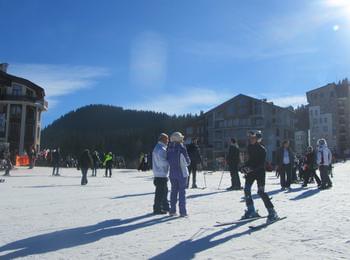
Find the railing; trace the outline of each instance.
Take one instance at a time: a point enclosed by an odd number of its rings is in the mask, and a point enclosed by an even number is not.
[[[21,96],[15,95],[0,95],[0,100],[4,100],[17,101],[21,101],[36,102],[38,99],[37,98],[24,95],[19,95]]]

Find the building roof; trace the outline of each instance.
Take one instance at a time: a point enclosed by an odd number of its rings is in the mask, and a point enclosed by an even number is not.
[[[22,84],[29,87],[35,91],[38,95],[39,97],[43,98],[45,95],[45,90],[41,87],[34,83],[26,79],[9,74],[0,70],[0,83],[4,83],[10,85],[11,85],[12,82],[16,82],[17,83]]]
[[[207,111],[205,114],[207,114],[235,100],[236,99],[241,98],[239,97],[244,97],[255,101],[264,103],[270,105],[274,106],[281,109],[287,110],[293,113],[293,111],[287,108],[281,107],[276,105],[271,102],[269,102],[265,100],[259,99],[242,94],[239,94],[221,104]]]

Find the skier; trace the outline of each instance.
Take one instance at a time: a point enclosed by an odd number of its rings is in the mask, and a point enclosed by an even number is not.
[[[90,152],[87,148],[81,155],[79,159],[79,167],[81,170],[82,174],[81,185],[86,185],[88,182],[87,177],[87,173],[89,168],[92,167],[93,163],[90,153]]]
[[[92,176],[95,177],[97,176],[97,170],[99,167],[101,162],[97,151],[94,151],[94,153],[92,155],[93,164],[92,169]]]
[[[4,166],[5,172],[4,176],[10,176],[10,170],[11,170],[13,166],[11,161],[10,158],[10,153],[8,152],[6,153],[4,153]]]
[[[247,148],[248,152],[248,160],[245,164],[241,171],[246,174],[245,181],[245,185],[244,190],[247,209],[241,219],[246,219],[250,218],[259,217],[259,214],[256,212],[251,194],[252,183],[257,180],[258,193],[268,211],[268,221],[274,221],[278,219],[278,216],[271,201],[269,197],[265,192],[265,174],[266,176],[265,167],[266,151],[265,147],[261,143],[262,139],[262,135],[260,131],[256,132],[249,132],[249,139],[250,143]]]
[[[197,138],[193,138],[191,143],[187,146],[187,150],[191,163],[188,168],[189,172],[188,182],[187,183],[187,188],[189,187],[190,179],[192,173],[192,188],[197,188],[196,181],[197,166],[202,162],[202,160],[200,154],[200,150],[198,144],[198,140]]]
[[[110,179],[112,175],[112,171],[113,157],[112,152],[110,152],[105,155],[103,164],[105,167],[105,177],[108,177],[108,173],[109,171],[109,175]]]
[[[290,187],[292,180],[292,172],[294,164],[294,155],[291,149],[290,150],[290,145],[288,140],[284,140],[282,146],[277,152],[276,165],[277,163],[278,170],[280,177],[281,190],[290,189]]]
[[[316,171],[317,166],[316,162],[316,158],[315,154],[313,150],[313,147],[309,146],[307,149],[307,152],[305,156],[304,170],[304,181],[302,187],[307,187],[308,183],[310,183],[310,180],[314,178],[316,180],[318,187],[321,187],[321,181],[319,177],[317,176]]]
[[[33,145],[29,148],[28,152],[28,156],[30,165],[29,164],[29,169],[33,169],[35,165],[36,153],[36,151],[34,145]]]
[[[54,176],[58,176],[60,175],[59,173],[60,163],[61,159],[60,148],[55,149],[52,153],[51,158],[53,169],[52,175]]]
[[[152,167],[154,175],[155,195],[154,199],[153,212],[155,214],[165,214],[169,211],[168,192],[167,181],[168,183],[169,165],[167,159],[167,147],[169,138],[167,134],[162,133],[159,137],[158,142],[155,147],[152,154]]]
[[[179,132],[174,132],[170,138],[170,143],[168,147],[167,155],[167,159],[170,167],[170,174],[169,174],[171,185],[170,208],[169,214],[172,216],[176,216],[176,205],[179,196],[179,208],[181,217],[187,217],[186,202],[186,191],[187,179],[189,175],[187,167],[190,165],[190,159],[188,155],[187,150],[183,143],[184,136]]]
[[[317,162],[319,169],[321,177],[321,185],[320,189],[328,189],[332,187],[332,183],[329,176],[329,172],[330,166],[332,162],[332,155],[330,150],[327,145],[327,143],[325,139],[319,139],[317,142],[318,146],[317,157]]]
[[[231,142],[227,158],[227,162],[228,164],[231,177],[231,187],[227,188],[227,190],[240,190],[242,189],[239,175],[238,170],[238,166],[240,161],[239,154],[239,149],[235,139],[231,137]]]

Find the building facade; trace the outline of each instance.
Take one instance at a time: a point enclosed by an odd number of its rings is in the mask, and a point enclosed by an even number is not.
[[[0,64],[0,143],[9,144],[9,148],[12,155],[22,155],[32,146],[39,150],[40,146],[41,118],[41,113],[47,110],[48,104],[45,100],[45,92],[43,88],[26,79],[11,75],[7,73],[8,64]]]
[[[294,146],[294,128],[295,114],[292,109],[279,107],[270,102],[253,98],[245,95],[241,94],[205,113],[200,115],[200,119],[192,125],[187,128],[186,133],[188,138],[198,137],[200,141],[203,155],[208,161],[209,165],[211,163],[215,164],[216,160],[225,158],[228,151],[228,148],[231,138],[235,138],[243,154],[246,149],[248,140],[247,133],[252,130],[260,130],[263,134],[263,142],[267,150],[267,161],[274,162],[276,156],[275,154],[277,149],[281,144],[284,139],[289,139]]]
[[[339,154],[349,154],[350,142],[350,85],[347,79],[337,84],[333,83],[317,89],[307,92],[307,98],[309,105],[310,133],[311,144],[315,146],[318,139],[322,137],[326,139],[330,148]]]
[[[306,151],[309,144],[308,136],[308,132],[306,131],[297,131],[295,132],[294,141],[294,149],[296,154],[300,156],[305,154]]]

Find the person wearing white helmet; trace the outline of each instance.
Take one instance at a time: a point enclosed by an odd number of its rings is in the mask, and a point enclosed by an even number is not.
[[[326,140],[322,138],[317,141],[318,148],[317,151],[317,162],[319,169],[321,177],[321,185],[320,189],[328,189],[332,187],[332,183],[329,176],[329,171],[332,161],[332,154],[329,148],[328,148]]]
[[[172,217],[176,215],[176,206],[178,198],[179,200],[179,209],[181,217],[187,217],[186,202],[186,194],[185,190],[187,185],[187,179],[189,175],[188,168],[191,162],[187,152],[186,148],[183,144],[184,136],[179,132],[174,132],[170,138],[170,143],[168,147],[167,154],[167,159],[170,167],[170,171],[169,176],[171,184],[170,207],[169,213]]]

